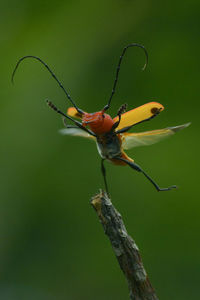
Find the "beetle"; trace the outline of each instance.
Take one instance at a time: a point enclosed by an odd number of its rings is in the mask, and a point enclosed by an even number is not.
[[[118,109],[117,117],[113,118],[108,114],[106,112],[110,107],[112,99],[115,93],[119,75],[122,60],[128,48],[133,47],[139,47],[144,51],[146,58],[146,62],[143,68],[143,71],[146,67],[148,62],[148,53],[144,46],[136,43],[132,43],[123,48],[117,67],[114,83],[110,97],[107,104],[100,111],[93,113],[88,113],[79,108],[61,83],[46,63],[38,57],[30,55],[19,58],[12,75],[12,82],[13,82],[16,70],[22,61],[27,58],[32,58],[37,60],[44,65],[61,88],[73,106],[68,108],[67,113],[63,112],[54,105],[51,101],[47,100],[47,104],[55,111],[63,117],[65,128],[61,130],[62,134],[85,137],[96,142],[97,148],[101,158],[101,169],[103,176],[106,191],[108,195],[108,186],[106,176],[106,170],[104,165],[104,161],[107,160],[116,165],[123,166],[128,165],[133,169],[143,174],[153,185],[157,191],[168,191],[176,188],[175,184],[166,188],[160,188],[158,184],[131,158],[123,151],[134,147],[153,144],[166,137],[172,135],[178,131],[190,125],[190,123],[178,126],[170,127],[162,129],[138,133],[129,133],[128,131],[134,126],[152,119],[158,115],[164,108],[163,105],[157,102],[150,102],[126,112],[126,105],[124,104]],[[75,124],[69,126],[66,122],[67,118]],[[80,122],[75,119],[81,119],[81,122]]]

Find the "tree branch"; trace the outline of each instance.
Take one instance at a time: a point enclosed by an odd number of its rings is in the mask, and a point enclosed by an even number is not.
[[[133,300],[158,300],[158,299],[148,277],[143,265],[139,250],[135,242],[128,234],[120,214],[115,208],[108,197],[106,193],[102,191],[91,199],[91,204],[95,210],[103,227],[105,233],[108,237],[110,241],[116,257],[121,268],[127,280],[130,293],[130,299]]]

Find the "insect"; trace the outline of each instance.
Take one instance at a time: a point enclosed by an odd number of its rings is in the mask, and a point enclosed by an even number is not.
[[[152,119],[158,115],[164,108],[163,105],[157,102],[153,102],[147,103],[139,107],[126,112],[126,104],[122,105],[119,109],[116,117],[112,118],[106,112],[110,107],[112,99],[115,93],[122,61],[125,54],[128,48],[135,47],[141,48],[144,52],[146,60],[143,70],[145,69],[148,62],[148,54],[144,46],[134,43],[126,46],[122,52],[117,66],[115,78],[111,94],[107,104],[100,111],[93,113],[88,113],[79,108],[58,79],[46,63],[38,57],[34,56],[25,56],[19,59],[13,72],[12,77],[12,81],[13,81],[17,68],[22,61],[27,58],[32,58],[37,60],[43,64],[57,82],[73,106],[68,108],[67,113],[63,112],[54,105],[51,101],[47,100],[47,103],[52,109],[63,117],[65,128],[61,130],[61,134],[83,137],[95,141],[97,146],[98,151],[101,157],[101,170],[103,175],[106,192],[108,193],[108,186],[106,176],[106,170],[104,165],[104,161],[107,160],[116,165],[123,166],[127,165],[138,172],[142,173],[153,185],[157,191],[168,191],[177,187],[174,185],[164,188],[160,188],[158,184],[137,164],[136,164],[132,158],[128,157],[124,150],[127,150],[134,147],[153,144],[164,138],[169,136],[190,125],[190,123],[182,125],[156,130],[138,133],[129,133],[128,131],[134,126]],[[65,120],[70,120],[75,125],[68,125]],[[77,120],[75,119],[81,119],[81,123]]]

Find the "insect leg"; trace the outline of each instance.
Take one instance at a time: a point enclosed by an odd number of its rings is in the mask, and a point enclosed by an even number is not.
[[[121,115],[126,111],[127,105],[128,104],[123,104],[119,109],[117,114],[119,118],[117,122],[116,121],[112,127],[111,131],[113,131],[119,126],[121,119]]]
[[[66,119],[67,118],[63,117],[63,123],[66,128],[79,128],[76,126],[67,124]]]
[[[132,168],[137,171],[143,173],[146,178],[153,184],[157,191],[166,191],[176,188],[178,188],[174,185],[167,188],[160,188],[156,182],[145,172],[141,169],[141,167],[133,162],[127,160],[121,157],[116,157],[114,158],[120,160],[124,162]]]
[[[75,120],[58,109],[53,103],[48,100],[47,99],[47,104],[55,111],[59,114],[70,120],[80,128],[85,131],[89,134],[96,137],[96,135],[90,130],[85,127],[79,122]]]
[[[144,122],[152,120],[154,118],[160,113],[161,109],[158,109],[152,116],[141,121],[129,126],[123,128],[117,131],[116,130],[116,134],[123,133],[128,131],[134,126]]]
[[[103,175],[105,187],[107,195],[109,196],[108,187],[106,177],[106,170],[104,164],[104,159],[102,159],[101,162],[101,170]]]
[[[113,131],[119,126],[121,119],[121,114],[118,114],[119,119],[118,120],[118,121],[114,123],[111,129],[111,131]]]

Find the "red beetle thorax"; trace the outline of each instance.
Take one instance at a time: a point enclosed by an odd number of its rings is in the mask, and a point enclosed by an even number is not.
[[[113,119],[109,116],[111,115],[106,114],[101,111],[100,112],[92,113],[84,113],[83,117],[82,118],[82,124],[83,126],[87,126],[88,125],[93,132],[97,134],[102,134],[110,131],[114,123]]]

